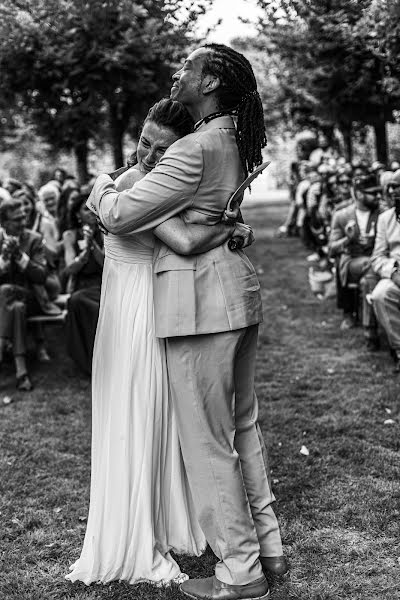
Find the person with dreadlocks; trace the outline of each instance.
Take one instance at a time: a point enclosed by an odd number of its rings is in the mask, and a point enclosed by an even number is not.
[[[260,287],[254,268],[243,251],[232,252],[226,243],[197,256],[180,256],[158,241],[154,256],[154,307],[156,335],[166,340],[168,373],[184,462],[199,522],[209,544],[219,559],[213,577],[189,580],[181,585],[181,591],[190,598],[214,600],[265,599],[270,595],[265,573],[278,577],[285,574],[288,568],[284,557],[278,523],[272,508],[274,498],[269,483],[265,444],[257,421],[258,405],[254,389],[254,376],[258,326],[262,319]],[[105,229],[116,234],[151,230],[178,213],[186,222],[212,225],[220,222],[229,197],[249,173],[262,163],[262,149],[266,143],[262,105],[252,67],[243,55],[224,45],[209,44],[192,52],[173,76],[171,98],[184,104],[195,122],[194,132],[175,142],[168,148],[156,167],[130,189],[119,193],[110,175],[99,175],[87,203],[98,215]]]
[[[387,187],[388,196],[393,206],[381,214],[378,220],[375,244],[371,260],[373,270],[380,278],[371,295],[374,309],[377,319],[387,336],[391,349],[391,353],[395,363],[394,372],[400,374],[400,247],[400,168],[393,175]]]

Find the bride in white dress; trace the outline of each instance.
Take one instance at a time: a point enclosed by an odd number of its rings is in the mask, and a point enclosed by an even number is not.
[[[119,235],[105,235],[105,256],[99,317],[94,350],[92,384],[92,466],[89,514],[84,542],[80,557],[72,567],[67,579],[87,583],[122,580],[132,584],[145,581],[161,585],[182,581],[184,577],[170,552],[199,555],[205,550],[206,541],[197,521],[182,461],[176,425],[169,394],[164,341],[156,338],[154,331],[152,265],[154,242],[153,233]],[[188,112],[178,103],[164,98],[151,109],[144,124],[137,151],[137,164],[116,179],[117,190],[127,189],[153,168],[169,145],[193,129]],[[177,252],[190,243],[191,253],[205,251],[222,243],[231,235],[233,229],[226,226],[186,226],[179,216],[159,226],[154,233]]]

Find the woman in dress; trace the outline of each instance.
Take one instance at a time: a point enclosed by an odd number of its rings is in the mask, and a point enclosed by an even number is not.
[[[105,235],[105,256],[99,317],[94,350],[92,378],[93,413],[92,426],[92,465],[90,506],[86,534],[80,558],[72,567],[68,579],[86,583],[122,580],[132,584],[145,581],[161,585],[182,581],[184,576],[169,551],[200,556],[207,543],[197,521],[181,457],[176,424],[169,395],[164,340],[157,339],[154,332],[152,266],[154,234],[179,253],[190,254],[206,251],[221,244],[233,234],[233,228],[225,225],[208,226],[192,225],[187,227],[179,216],[162,224],[153,233]],[[165,98],[149,110],[138,144],[136,164],[116,179],[117,190],[127,189],[152,170],[170,145],[194,129],[191,119],[184,106]]]
[[[79,194],[74,198],[70,213],[70,228],[63,232],[65,271],[64,276],[67,280],[66,290],[70,295],[67,306],[68,311],[66,325],[66,344],[68,353],[84,373],[91,375],[93,351],[99,311],[102,275],[104,260],[103,235],[98,227],[96,217],[86,206],[87,195]]]

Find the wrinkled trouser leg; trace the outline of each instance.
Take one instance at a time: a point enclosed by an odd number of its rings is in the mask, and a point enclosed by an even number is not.
[[[362,323],[367,337],[372,337],[377,335],[377,321],[372,304],[367,301],[367,296],[371,294],[376,286],[378,281],[378,277],[370,268],[360,280],[360,287],[362,302]]]
[[[15,299],[15,286],[12,284],[4,284],[0,286],[0,337],[9,338],[12,343],[14,356],[26,354],[27,342],[27,307],[24,301]]]
[[[370,258],[366,256],[362,256],[352,259],[349,263],[347,283],[358,283],[361,297],[361,316],[362,324],[364,328],[364,332],[367,337],[376,336],[377,324],[374,312],[372,306],[367,302],[366,295],[374,289],[377,281],[377,277],[370,267]]]
[[[391,348],[397,352],[400,351],[400,288],[393,282],[389,279],[381,279],[376,286],[372,293],[373,307],[378,321],[386,333]]]
[[[260,577],[262,572],[258,558],[261,551],[264,556],[277,556],[283,554],[278,525],[271,504],[274,499],[269,485],[265,460],[265,448],[257,422],[258,407],[254,389],[254,365],[257,336],[257,325],[241,330],[214,334],[171,338],[167,340],[168,369],[184,461],[200,524],[211,547],[220,560],[216,567],[216,577],[227,584],[246,584]]]
[[[14,301],[11,309],[12,317],[12,338],[13,352],[14,356],[25,355],[27,350],[27,338],[26,305],[21,301]]]

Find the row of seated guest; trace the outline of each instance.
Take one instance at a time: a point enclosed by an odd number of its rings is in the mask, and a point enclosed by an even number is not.
[[[289,213],[290,218],[279,231],[279,235],[300,235],[306,247],[314,251],[307,259],[322,269],[330,270],[336,275],[337,303],[343,313],[342,330],[355,326],[358,309],[361,303],[360,317],[367,346],[371,351],[379,348],[379,327],[386,333],[395,363],[395,371],[400,373],[400,166],[394,160],[389,169],[379,162],[369,165],[363,161],[350,165],[334,165],[331,158],[329,165],[322,163],[318,166],[303,162],[299,167],[299,181],[291,190],[292,201]]]
[[[330,255],[338,257],[338,266],[337,275],[338,287],[337,291],[338,305],[345,312],[341,328],[346,329],[354,326],[354,303],[356,299],[354,292],[348,286],[352,283],[357,283],[362,306],[362,323],[368,348],[374,350],[379,348],[378,326],[385,332],[395,364],[395,372],[400,374],[400,273],[398,269],[400,261],[400,168],[386,180],[385,186],[378,185],[382,180],[378,180],[374,174],[366,175],[355,179],[352,186],[353,205],[338,211],[334,215],[329,243]]]
[[[347,205],[352,202],[350,188],[353,177],[374,173],[382,187],[383,199],[383,205],[388,206],[386,196],[387,185],[394,171],[400,168],[398,161],[393,161],[387,169],[382,163],[376,161],[370,165],[365,161],[356,159],[351,163],[346,162],[345,158],[340,156],[334,158],[330,155],[322,154],[322,161],[319,165],[315,161],[305,160],[292,163],[289,182],[290,200],[289,210],[284,224],[277,230],[280,237],[301,235],[306,247],[314,251],[309,260],[314,260],[315,254],[319,252],[324,239],[326,243],[325,229],[330,227],[333,212],[339,208]]]
[[[28,391],[32,386],[27,367],[26,355],[27,337],[27,317],[37,315],[57,315],[62,312],[55,302],[61,291],[69,294],[66,329],[67,346],[71,356],[86,373],[90,373],[92,352],[99,308],[102,267],[104,259],[102,235],[92,214],[85,205],[89,189],[84,194],[73,178],[68,178],[64,188],[56,178],[38,190],[37,194],[31,185],[10,179],[0,190],[0,254],[5,256],[0,262],[0,366],[3,359],[4,351],[11,344],[16,368],[17,388]],[[38,359],[43,362],[51,360],[44,345],[43,328],[37,324],[32,331],[35,339]],[[25,260],[19,264],[20,250]]]

